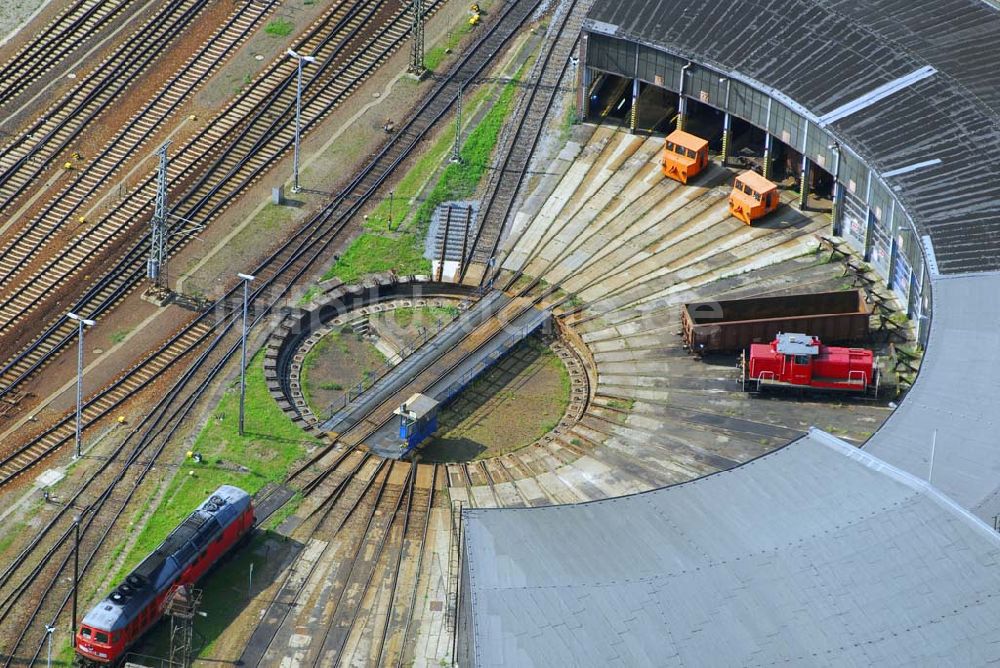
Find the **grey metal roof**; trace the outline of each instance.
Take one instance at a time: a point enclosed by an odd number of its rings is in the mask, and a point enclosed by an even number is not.
[[[801,333],[778,333],[776,351],[783,354],[814,355],[819,355],[819,345],[818,341],[815,337]]]
[[[814,431],[787,447],[742,466],[687,483],[627,497],[577,505],[545,508],[465,511],[467,571],[475,664],[479,666],[732,665],[979,665],[1000,659],[995,620],[1000,619],[1000,534],[920,480],[821,432]]]
[[[928,346],[916,383],[895,411],[864,447],[873,454],[920,477],[927,478],[931,473],[931,453],[936,434],[932,484],[991,524],[995,515],[1000,514],[1000,273],[939,277],[933,282],[934,312]]]
[[[726,0],[623,0],[595,3],[585,24],[596,30],[663,48],[705,64],[744,75],[784,94],[820,118],[884,177],[921,231],[931,234],[942,273],[1000,269],[1000,34],[1000,11],[982,0]]]

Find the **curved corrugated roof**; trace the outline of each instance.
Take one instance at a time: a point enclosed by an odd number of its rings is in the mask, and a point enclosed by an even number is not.
[[[627,0],[596,3],[587,18],[618,37],[657,46],[725,71],[735,71],[781,93],[830,124],[831,128],[882,175],[937,158],[942,162],[884,179],[923,233],[931,234],[942,273],[1000,269],[1000,10],[981,0],[767,0]],[[862,107],[867,95],[878,101]]]
[[[476,665],[769,665],[773,663],[859,665],[978,665],[1000,659],[995,633],[998,607],[1000,540],[989,524],[1000,511],[1000,424],[1000,299],[1000,209],[1000,11],[980,0],[768,0],[629,0],[597,4],[588,17],[606,33],[648,44],[760,81],[827,121],[863,159],[878,170],[922,232],[931,234],[942,277],[933,278],[934,318],[920,376],[902,404],[860,452],[818,432],[751,463],[689,483],[620,499],[536,510],[467,510],[465,645]],[[851,113],[852,104],[903,79],[909,84]],[[942,162],[895,175],[890,172],[932,159]]]
[[[737,468],[678,485],[619,499],[550,508],[466,510],[465,519],[470,596],[465,610],[474,626],[471,649],[476,666],[661,665],[940,665],[946,662],[977,666],[1000,659],[994,621],[1000,617],[1000,534],[926,483],[824,433],[815,431],[786,447]]]

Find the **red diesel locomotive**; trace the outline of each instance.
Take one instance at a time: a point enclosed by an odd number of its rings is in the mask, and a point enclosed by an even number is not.
[[[250,495],[240,488],[223,484],[173,531],[157,549],[148,556],[126,577],[124,581],[85,615],[75,637],[75,649],[83,664],[114,664],[161,616],[165,599],[175,587],[194,583],[241,539],[250,531],[255,521],[253,504]]]
[[[751,344],[748,357],[745,353],[741,359],[743,389],[748,391],[759,390],[767,386],[799,387],[863,393],[877,392],[879,376],[877,361],[873,352],[868,349],[824,346],[817,337],[796,333],[779,333],[774,341],[768,344]]]

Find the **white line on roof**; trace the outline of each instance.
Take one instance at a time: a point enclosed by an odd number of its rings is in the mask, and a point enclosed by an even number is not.
[[[912,172],[922,168],[937,165],[943,161],[939,158],[935,158],[895,169],[882,173],[882,177],[885,178],[896,176]]]
[[[937,70],[930,66],[925,66],[909,74],[893,80],[833,110],[819,118],[820,124],[824,126],[846,117],[874,104],[900,90],[914,84],[935,74]]]

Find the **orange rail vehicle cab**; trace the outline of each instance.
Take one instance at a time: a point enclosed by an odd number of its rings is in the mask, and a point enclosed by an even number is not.
[[[708,142],[701,138],[677,129],[666,138],[663,152],[662,167],[664,175],[685,184],[691,178],[698,174],[708,165]]]
[[[776,209],[779,203],[779,197],[776,185],[753,171],[745,171],[735,178],[733,189],[729,197],[729,208],[731,214],[749,226],[753,221],[765,216]]]

